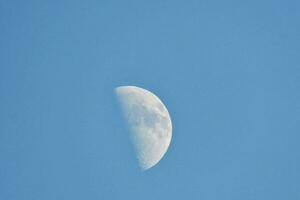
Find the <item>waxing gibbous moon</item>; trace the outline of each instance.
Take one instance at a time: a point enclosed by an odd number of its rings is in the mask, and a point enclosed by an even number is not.
[[[115,89],[116,94],[124,114],[126,120],[129,126],[131,139],[135,148],[136,153],[139,164],[142,170],[146,170],[157,164],[162,158],[168,149],[172,136],[172,123],[168,111],[159,98],[149,91],[139,87],[133,86],[122,86]]]

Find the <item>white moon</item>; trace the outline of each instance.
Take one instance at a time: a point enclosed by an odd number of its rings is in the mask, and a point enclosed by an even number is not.
[[[135,148],[139,164],[142,170],[146,170],[157,164],[165,154],[171,141],[172,135],[172,123],[168,111],[159,98],[152,93],[144,89],[133,86],[122,86],[115,89],[117,97],[121,105],[124,114],[130,128],[131,138]]]

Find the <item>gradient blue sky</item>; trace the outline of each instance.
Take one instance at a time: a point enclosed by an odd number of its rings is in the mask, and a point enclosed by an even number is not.
[[[68,1],[16,1],[0,0],[0,200],[66,200],[145,199],[250,200],[300,200],[300,0],[263,0],[241,1],[236,0],[186,1],[110,1],[106,0]],[[169,110],[173,123],[173,140],[167,153],[160,163],[152,169],[143,173],[139,169],[113,90],[119,85],[135,85],[148,89],[160,97]]]

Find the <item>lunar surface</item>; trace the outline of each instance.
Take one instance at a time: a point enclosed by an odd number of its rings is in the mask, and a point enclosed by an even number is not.
[[[172,135],[172,123],[167,109],[157,96],[147,90],[133,86],[122,86],[115,89],[117,97],[129,126],[131,139],[134,145],[141,170],[146,170],[157,164],[165,154],[171,141]]]

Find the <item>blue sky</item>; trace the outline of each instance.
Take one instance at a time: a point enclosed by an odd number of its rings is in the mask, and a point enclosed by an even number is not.
[[[300,23],[300,1],[287,0],[219,1],[94,1],[9,1],[1,0],[0,6],[0,199],[10,200],[105,199],[145,199],[264,200],[300,199]],[[140,172],[114,93],[114,88],[121,85],[134,85],[148,89],[160,97],[169,110],[173,124],[173,138],[168,152],[158,165],[145,172]]]

